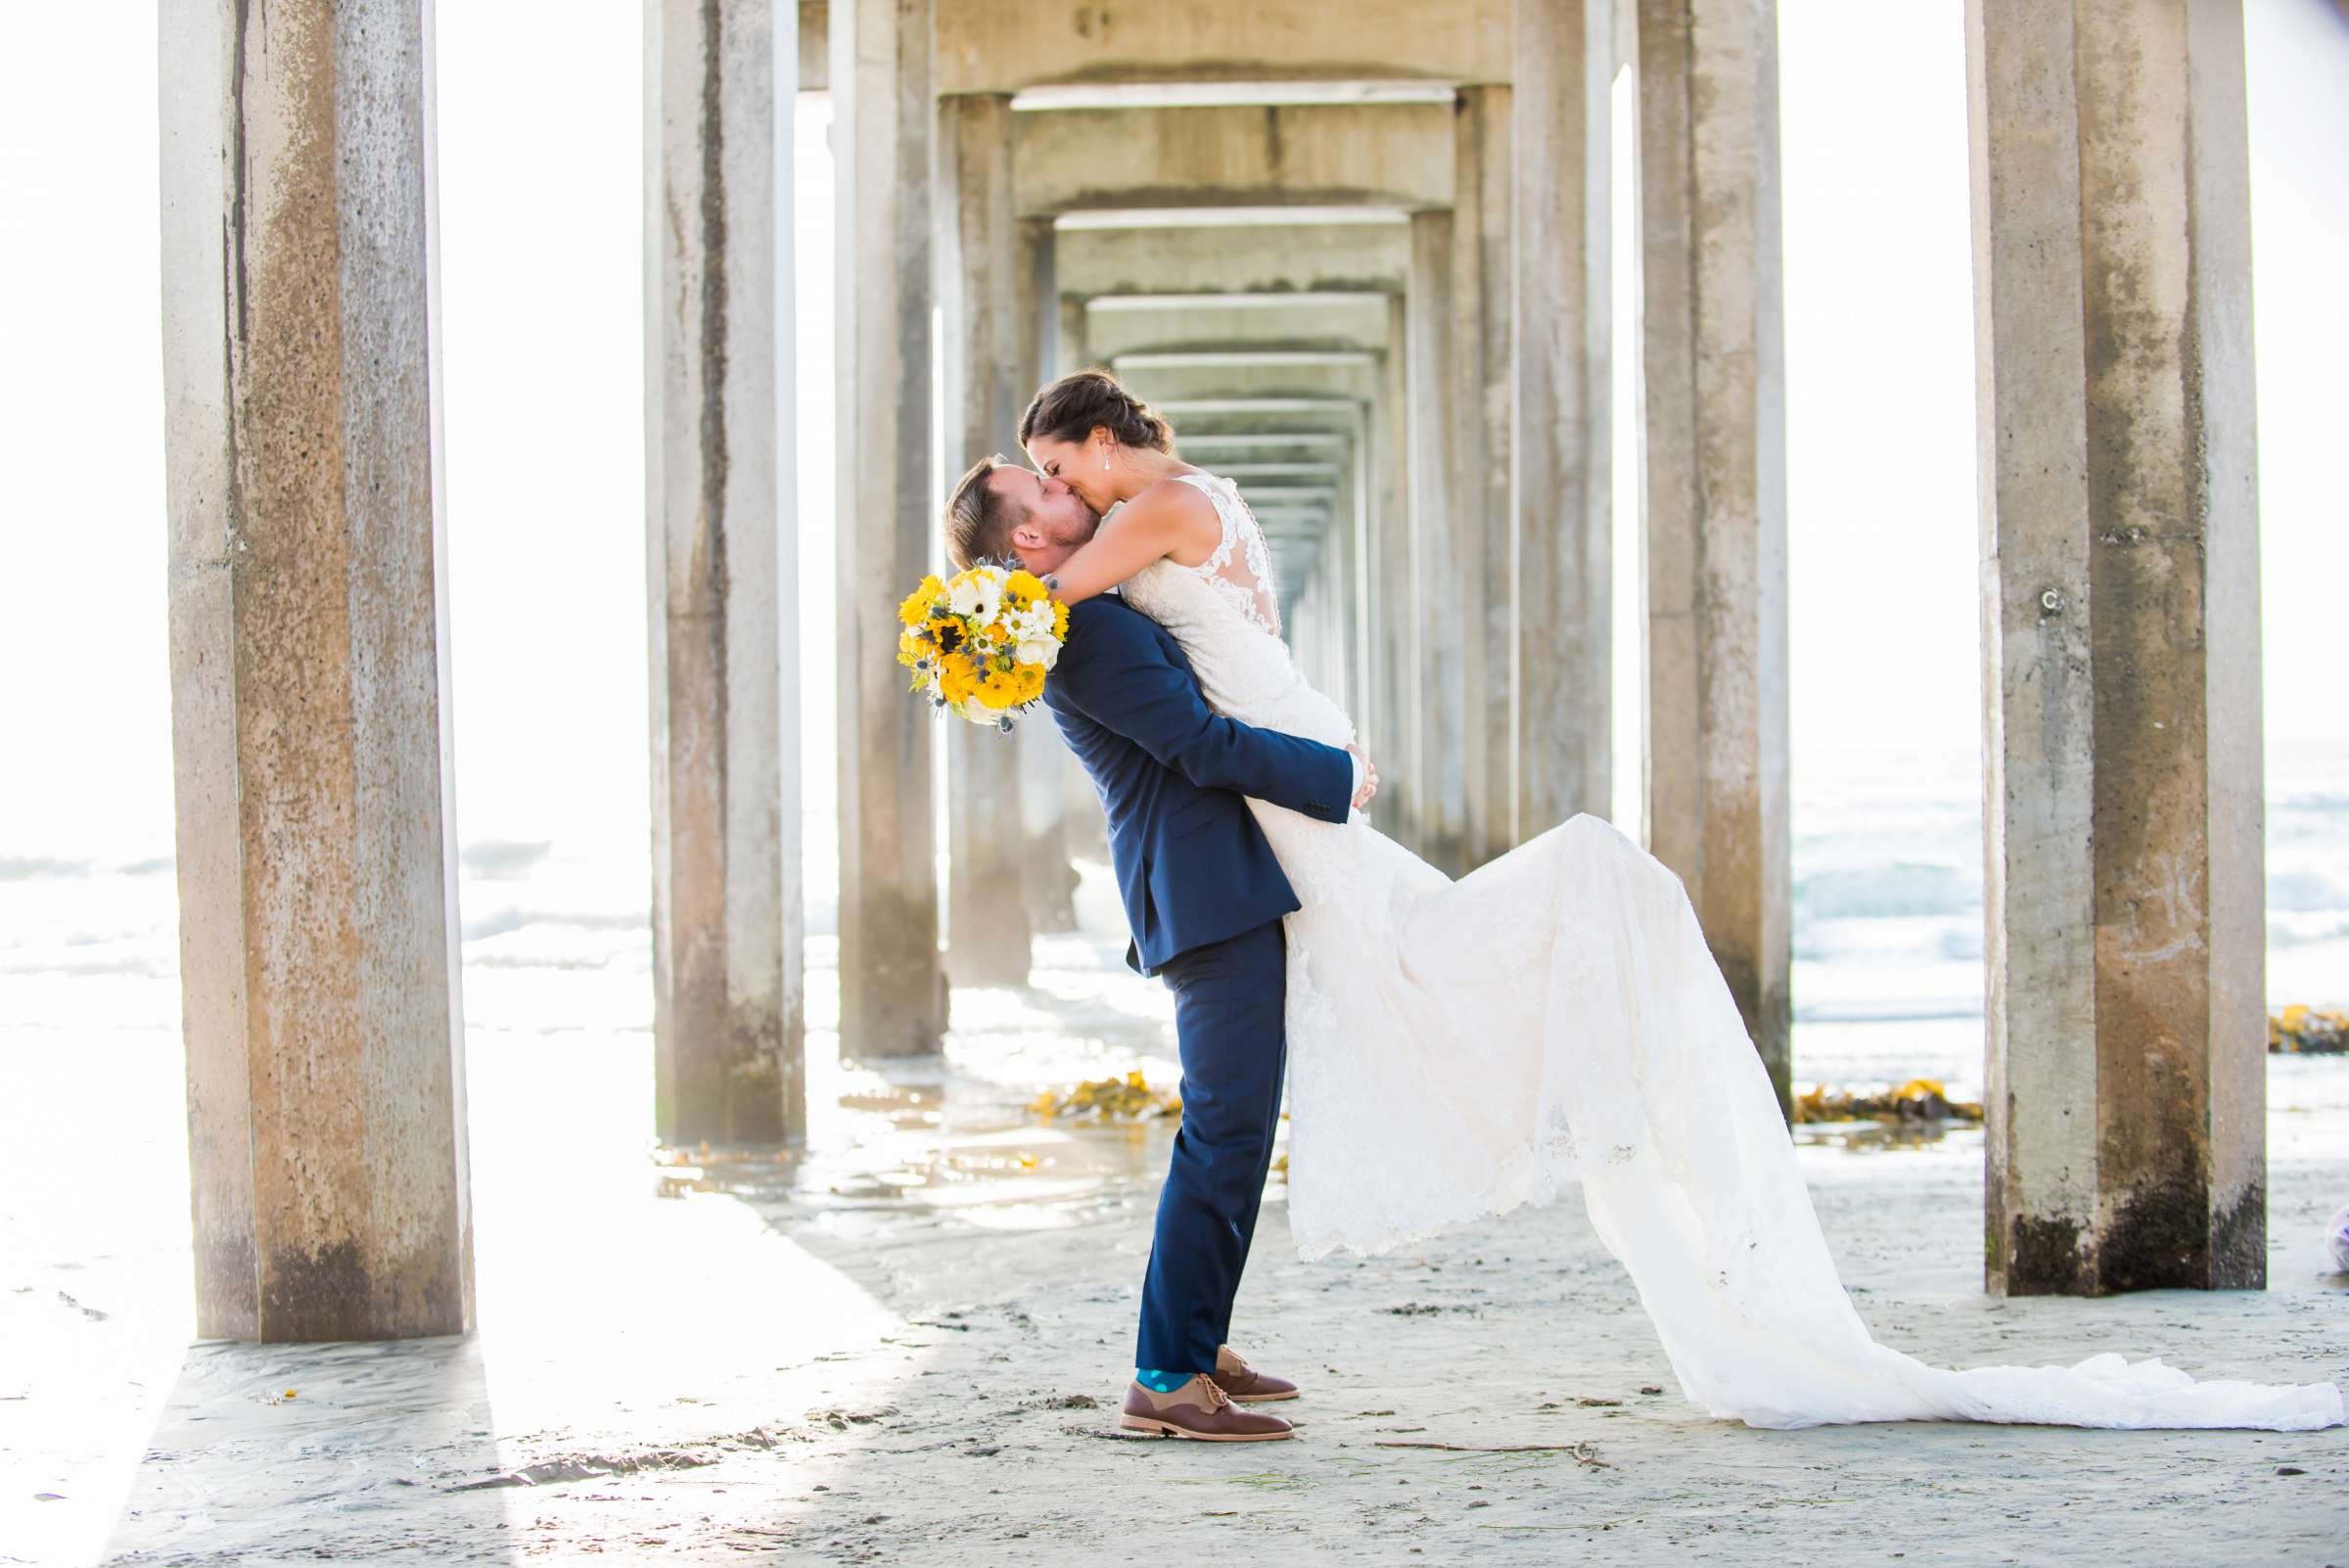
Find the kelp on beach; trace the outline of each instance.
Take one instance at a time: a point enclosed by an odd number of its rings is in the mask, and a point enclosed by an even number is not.
[[[2269,1049],[2272,1053],[2294,1054],[2349,1054],[2349,1012],[2292,1004],[2269,1017]]]
[[[1984,1113],[1980,1104],[1950,1099],[1943,1082],[1917,1078],[1886,1091],[1837,1091],[1821,1084],[1795,1098],[1793,1121],[1798,1124],[1863,1121],[1898,1122],[1981,1121]]]

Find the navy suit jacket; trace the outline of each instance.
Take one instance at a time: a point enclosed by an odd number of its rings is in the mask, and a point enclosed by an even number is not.
[[[1354,776],[1353,758],[1343,749],[1240,723],[1208,709],[1186,656],[1169,631],[1114,596],[1099,596],[1072,607],[1067,642],[1042,694],[1066,740],[1089,773],[1104,805],[1113,862],[1132,933],[1128,963],[1149,975],[1183,951],[1237,935],[1299,908],[1299,901],[1242,797],[1255,797],[1336,824],[1347,820]]]

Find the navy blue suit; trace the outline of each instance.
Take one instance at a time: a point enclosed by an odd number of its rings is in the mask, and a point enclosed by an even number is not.
[[[1353,786],[1353,760],[1344,750],[1236,722],[1208,709],[1187,659],[1171,633],[1115,598],[1104,596],[1072,607],[1068,640],[1042,694],[1066,740],[1095,782],[1107,819],[1112,857],[1130,927],[1129,965],[1162,978],[1175,995],[1183,1113],[1160,1205],[1143,1296],[1136,1366],[1172,1371],[1213,1370],[1249,1247],[1273,1142],[1285,1058],[1285,946],[1278,919],[1300,902],[1241,797],[1254,797],[1332,822],[1345,821]]]

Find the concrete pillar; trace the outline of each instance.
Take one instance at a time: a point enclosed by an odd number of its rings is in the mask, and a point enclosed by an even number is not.
[[[794,555],[794,460],[781,433],[790,431],[790,101],[797,70],[797,10],[785,1],[778,34],[774,0],[657,0],[646,7],[645,415],[650,666],[656,1135],[671,1142],[785,1140],[806,1131],[797,688],[781,678],[780,563]]]
[[[430,6],[290,0],[265,10],[166,6],[161,14],[161,171],[169,604],[178,893],[199,1337],[273,1342],[386,1339],[469,1332],[474,1305],[447,655],[446,543],[438,390],[437,176]]]
[[[1456,602],[1465,621],[1465,673],[1469,702],[1464,732],[1468,864],[1480,864],[1514,844],[1516,712],[1516,526],[1512,482],[1513,305],[1511,90],[1504,85],[1461,88],[1456,114],[1457,167],[1452,231],[1453,377],[1449,407],[1454,421],[1451,542],[1462,555],[1464,598]]]
[[[939,167],[947,189],[940,209],[940,282],[944,329],[945,410],[950,423],[947,469],[953,476],[989,453],[1016,453],[1019,417],[1033,392],[1034,334],[1022,312],[1021,239],[1013,202],[1011,98],[1006,94],[974,94],[939,100]],[[959,722],[949,726],[947,974],[958,985],[1024,985],[1030,966],[1030,913],[1025,882],[1027,826],[1021,807],[1021,746],[1002,734]]]
[[[1082,771],[1065,747],[1049,715],[1039,713],[1015,731],[1020,761],[1020,799],[1025,840],[1024,889],[1032,932],[1072,932],[1076,925],[1073,896],[1078,883],[1071,853],[1069,789],[1063,775],[1070,770]],[[1062,322],[1056,283],[1056,251],[1051,218],[1028,218],[1020,221],[1017,274],[1020,364],[1014,386],[1016,396],[1009,440],[1015,440],[1018,415],[1057,362]],[[1026,459],[1008,444],[1005,449],[1014,462]]]
[[[2153,1287],[2259,1288],[2265,1285],[2265,1080],[2262,718],[2244,51],[2240,6],[2221,0],[2045,8],[2010,0],[1973,0],[1968,9],[1982,507],[1987,962],[1989,966],[1987,1277],[1994,1292],[2090,1294]]]
[[[1581,812],[1611,813],[1611,320],[1609,221],[1611,75],[1615,57],[1612,4],[1563,0],[1515,0],[1517,75],[1512,96],[1516,184],[1516,475],[1518,733],[1514,839],[1521,840]]]
[[[1350,707],[1367,715],[1372,707],[1372,623],[1370,620],[1372,510],[1375,504],[1375,483],[1371,445],[1371,408],[1366,404],[1359,413],[1359,426],[1351,463],[1341,470],[1343,484],[1332,527],[1346,531],[1345,616],[1344,620]]]
[[[1054,336],[1054,357],[1051,362],[1054,379],[1090,365],[1085,301],[1081,298],[1062,296],[1057,300],[1057,326]]]
[[[1072,860],[1071,878],[1075,876],[1074,861],[1081,859],[1106,865],[1109,857],[1105,817],[1095,786],[1074,755],[1055,741],[1062,760],[1059,764],[1065,847]],[[1053,379],[1091,365],[1086,303],[1082,297],[1059,293],[1063,239],[1054,232],[1054,292],[1045,296],[1055,320],[1048,365]]]
[[[1463,611],[1470,598],[1469,562],[1454,484],[1454,442],[1460,423],[1454,412],[1452,214],[1449,211],[1413,213],[1407,310],[1412,572],[1414,646],[1416,651],[1421,770],[1413,780],[1423,858],[1455,877],[1468,869],[1469,812],[1467,762],[1471,703],[1468,668],[1469,623]]]
[[[1648,817],[1652,852],[1681,875],[1783,1105],[1790,1100],[1788,789],[1784,443],[1774,3],[1767,0],[1640,0],[1638,17],[1640,178],[1646,468]]]
[[[1416,851],[1420,842],[1416,817],[1420,715],[1416,640],[1412,619],[1412,536],[1409,498],[1410,467],[1407,448],[1410,428],[1407,307],[1402,294],[1387,297],[1388,346],[1381,362],[1381,392],[1372,411],[1369,435],[1378,484],[1370,542],[1373,754],[1381,772],[1381,793],[1372,810],[1383,831]]]
[[[837,458],[840,553],[839,765],[842,1049],[858,1058],[935,1053],[946,1020],[931,794],[936,716],[908,694],[895,658],[897,601],[934,564],[939,540],[932,427],[933,343],[932,157],[936,111],[932,86],[933,0],[836,0],[829,11],[837,189]]]

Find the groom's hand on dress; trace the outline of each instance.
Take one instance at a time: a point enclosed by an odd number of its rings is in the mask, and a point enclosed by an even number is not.
[[[1357,786],[1351,803],[1354,808],[1364,808],[1377,792],[1378,782],[1375,766],[1356,745],[1349,744],[1346,749],[1355,761]]]

